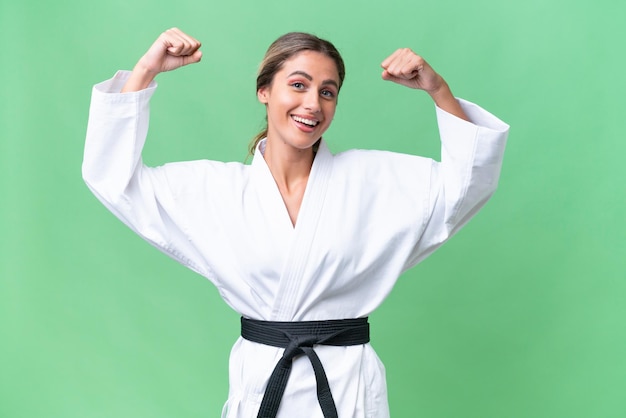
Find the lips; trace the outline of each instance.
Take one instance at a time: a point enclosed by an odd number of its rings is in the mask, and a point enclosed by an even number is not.
[[[311,118],[308,118],[300,116],[295,115],[291,115],[292,119],[297,122],[305,125],[309,127],[313,127],[317,126],[320,122],[319,120]]]

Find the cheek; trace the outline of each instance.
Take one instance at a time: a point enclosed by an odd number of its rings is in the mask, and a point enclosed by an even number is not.
[[[281,98],[280,104],[281,108],[288,111],[298,107],[298,103],[296,102],[292,96],[286,95]]]
[[[329,125],[332,120],[333,120],[336,109],[336,102],[334,103],[329,103],[327,107],[325,107],[324,112],[326,120],[326,121]]]
[[[270,104],[271,109],[272,108],[274,112],[283,114],[286,113],[291,113],[294,109],[298,107],[298,105],[294,98],[288,95],[284,95],[276,99],[276,96]]]

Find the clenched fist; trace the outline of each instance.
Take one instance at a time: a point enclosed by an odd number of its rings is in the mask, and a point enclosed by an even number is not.
[[[408,48],[403,48],[397,50],[383,61],[381,65],[383,69],[382,78],[414,89],[420,89],[426,91],[432,98],[438,107],[464,120],[469,120],[459,103],[454,97],[449,87],[443,78],[421,57]]]
[[[186,65],[199,62],[202,56],[202,52],[198,49],[202,46],[199,41],[176,28],[172,28],[162,33],[137,63],[122,92],[127,92],[140,90],[146,88],[150,83],[159,73],[174,70]]]
[[[441,76],[435,72],[429,64],[421,57],[408,48],[403,48],[397,50],[383,61],[381,65],[383,69],[382,78],[411,88],[424,90],[429,93],[435,92],[445,83]]]
[[[176,28],[172,28],[162,33],[143,57],[139,60],[138,64],[146,70],[150,72],[158,73],[173,70],[185,65],[199,62],[203,53],[199,49],[201,45],[199,41]]]

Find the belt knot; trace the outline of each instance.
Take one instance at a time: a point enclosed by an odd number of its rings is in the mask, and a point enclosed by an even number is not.
[[[360,345],[369,342],[369,326],[367,318],[321,321],[286,322],[264,321],[253,320],[241,317],[242,326],[241,333],[242,337],[253,342],[284,348],[283,356],[276,365],[269,379],[257,418],[275,418],[290,375],[293,360],[297,355],[304,354],[308,357],[312,365],[317,384],[317,395],[319,403],[325,418],[337,418],[337,412],[323,365],[312,347],[317,344],[340,346]]]

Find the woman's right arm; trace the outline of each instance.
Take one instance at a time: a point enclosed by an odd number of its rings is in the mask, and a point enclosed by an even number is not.
[[[201,43],[197,40],[176,28],[172,28],[162,33],[146,53],[136,64],[130,76],[121,91],[122,93],[131,92],[135,92],[147,88],[157,75],[162,72],[171,71],[186,65],[199,62],[203,53],[199,50]]]
[[[199,264],[200,258],[189,244],[183,228],[184,220],[176,204],[168,173],[164,167],[150,168],[143,164],[141,154],[148,130],[149,116],[149,101],[157,86],[153,81],[156,75],[201,60],[200,43],[176,29],[170,29],[162,34],[139,61],[132,72],[119,72],[111,79],[93,87],[82,169],[83,178],[94,195],[112,212],[139,235],[177,260],[202,274],[207,274]]]

